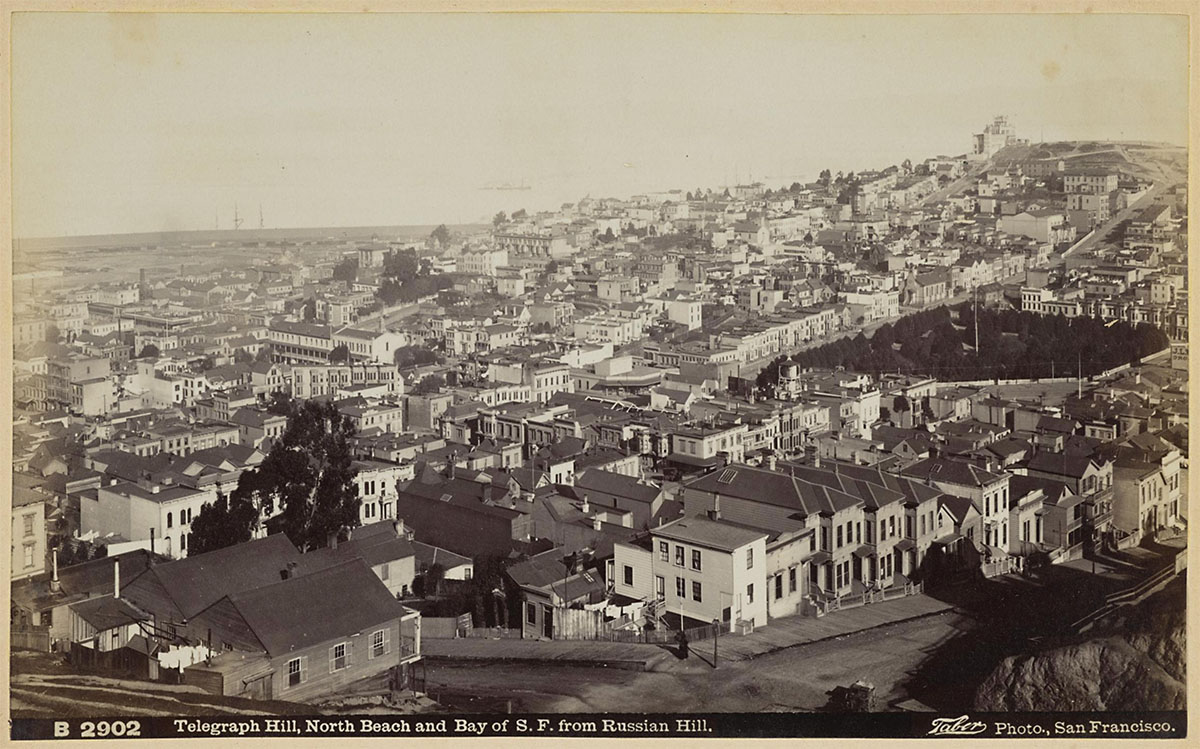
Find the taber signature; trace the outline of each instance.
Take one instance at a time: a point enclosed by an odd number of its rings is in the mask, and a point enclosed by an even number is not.
[[[937,718],[932,721],[932,727],[926,735],[947,736],[968,736],[983,733],[987,727],[984,722],[970,720],[969,715],[963,715],[956,718]]]

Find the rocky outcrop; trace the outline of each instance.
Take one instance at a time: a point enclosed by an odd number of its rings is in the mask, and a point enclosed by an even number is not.
[[[1153,600],[1105,623],[1104,631],[1085,641],[1029,654],[1005,658],[977,689],[974,709],[990,711],[1159,710],[1184,709],[1186,704],[1185,643],[1186,620],[1182,600],[1174,598]]]

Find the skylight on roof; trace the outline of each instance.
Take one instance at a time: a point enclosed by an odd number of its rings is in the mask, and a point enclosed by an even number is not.
[[[440,501],[448,502],[452,499],[452,495],[448,493],[444,493],[439,497]]]
[[[718,483],[722,483],[727,484],[732,483],[737,474],[737,471],[733,469],[725,469],[718,478]]]

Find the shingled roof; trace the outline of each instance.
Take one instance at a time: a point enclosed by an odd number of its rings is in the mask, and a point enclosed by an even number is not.
[[[1001,480],[1004,476],[965,462],[938,458],[928,458],[902,469],[902,474],[912,478],[973,487],[985,486]]]
[[[280,580],[280,571],[287,567],[288,562],[300,562],[301,554],[286,536],[280,533],[206,553],[150,567],[123,587],[122,596],[158,616],[174,615],[178,620],[192,617],[226,595],[270,584]]]
[[[394,599],[390,592],[361,559],[353,559],[319,571],[228,595],[227,599],[253,635],[270,656],[274,657],[340,638],[346,638],[399,619],[408,610]]]
[[[836,487],[811,482],[790,474],[742,464],[734,464],[722,469],[713,471],[686,484],[688,490],[698,490],[786,507],[804,516],[816,514],[829,514],[864,503],[861,497],[849,494]]]

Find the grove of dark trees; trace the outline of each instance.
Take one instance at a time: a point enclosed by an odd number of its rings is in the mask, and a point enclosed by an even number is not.
[[[1169,340],[1163,332],[1151,324],[1105,321],[1092,317],[1047,316],[1013,310],[978,309],[979,348],[975,351],[975,311],[968,301],[954,308],[938,308],[903,317],[894,324],[884,324],[869,338],[862,333],[793,354],[791,358],[802,367],[847,369],[877,375],[888,372],[932,376],[944,381],[991,379],[1027,379],[1057,377],[1090,376],[1123,364],[1133,363],[1168,346]],[[775,382],[780,359],[763,369],[758,382],[761,387]]]

